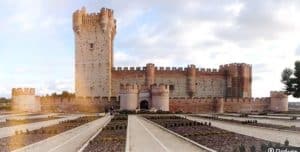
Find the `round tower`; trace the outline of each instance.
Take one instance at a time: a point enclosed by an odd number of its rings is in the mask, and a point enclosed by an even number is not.
[[[187,92],[190,97],[193,97],[195,93],[195,81],[196,73],[196,69],[195,65],[188,65],[187,72]]]
[[[158,110],[167,111],[169,111],[169,86],[167,85],[161,84],[157,85],[155,84],[151,86],[152,102],[152,107]]]
[[[150,88],[151,85],[154,84],[155,80],[155,65],[151,63],[148,63],[146,66],[146,86],[148,86]]]
[[[271,91],[270,94],[271,101],[270,104],[270,108],[268,108],[272,111],[288,111],[288,96],[283,93],[285,92],[277,91]]]
[[[130,85],[132,84],[127,84],[125,85],[121,84],[120,87],[120,110],[136,110],[136,109],[138,106],[138,86],[136,84]]]
[[[13,88],[12,91],[12,109],[16,111],[29,112],[39,112],[41,111],[41,107],[39,99],[38,101],[35,95],[35,89],[33,88]]]

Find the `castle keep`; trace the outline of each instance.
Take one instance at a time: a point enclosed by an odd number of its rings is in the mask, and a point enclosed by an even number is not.
[[[112,97],[119,99],[121,109],[129,110],[154,108],[160,110],[179,110],[188,111],[190,105],[194,108],[199,108],[192,111],[201,112],[201,108],[205,111],[214,111],[218,112],[229,111],[233,112],[246,107],[246,110],[274,110],[281,111],[287,110],[287,97],[278,92],[271,93],[271,96],[280,96],[282,100],[277,100],[280,98],[276,98],[251,99],[252,95],[251,85],[252,81],[252,66],[244,63],[235,63],[220,65],[218,69],[209,69],[199,68],[192,64],[182,67],[158,67],[151,63],[146,64],[144,67],[114,67],[113,62],[113,52],[114,38],[116,34],[116,22],[111,9],[104,8],[98,13],[87,13],[84,8],[73,13],[73,28],[75,36],[75,92],[77,98],[92,98],[109,99]],[[246,106],[231,108],[229,103],[225,103],[228,102],[236,102],[243,101]],[[244,105],[242,103],[234,105]],[[275,104],[271,106],[271,103]]]

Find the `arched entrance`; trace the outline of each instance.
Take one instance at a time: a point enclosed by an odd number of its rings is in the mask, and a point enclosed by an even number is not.
[[[149,105],[147,100],[142,100],[140,103],[140,109],[149,109]]]

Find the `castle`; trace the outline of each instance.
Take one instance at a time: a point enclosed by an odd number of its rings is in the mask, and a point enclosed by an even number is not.
[[[73,13],[73,29],[75,37],[75,90],[76,98],[45,97],[41,97],[41,102],[42,110],[48,110],[59,109],[62,111],[74,110],[85,107],[90,110],[93,108],[97,111],[103,111],[104,107],[111,106],[119,106],[121,110],[152,109],[175,112],[179,111],[196,113],[203,112],[232,112],[275,111],[288,111],[288,100],[286,95],[282,92],[271,91],[270,97],[260,98],[252,98],[252,92],[251,88],[252,80],[252,66],[244,63],[235,63],[220,65],[218,69],[211,69],[197,68],[195,65],[191,64],[186,67],[156,67],[153,63],[149,63],[142,67],[114,67],[113,49],[116,32],[116,22],[112,9],[102,8],[100,12],[90,14],[83,8]]]
[[[160,110],[169,110],[169,106],[176,102],[177,99],[194,100],[198,98],[211,98],[211,107],[208,109],[215,109],[215,111],[225,111],[222,109],[211,108],[215,107],[224,108],[223,100],[247,100],[252,101],[251,97],[252,69],[251,65],[243,63],[235,63],[222,65],[217,69],[200,69],[191,64],[184,68],[180,67],[156,67],[152,62],[143,67],[113,67],[113,50],[114,38],[116,34],[116,22],[111,9],[104,8],[98,13],[88,14],[84,8],[73,13],[73,28],[75,36],[75,88],[77,97],[118,97],[120,101],[120,108],[129,110],[154,108]],[[277,110],[286,110],[286,107],[277,107]],[[274,106],[267,106],[271,109],[276,109]],[[281,101],[286,105],[286,101]],[[278,94],[273,92],[271,95]]]

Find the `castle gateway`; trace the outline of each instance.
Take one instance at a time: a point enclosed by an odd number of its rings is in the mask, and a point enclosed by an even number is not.
[[[171,109],[187,111],[191,108],[197,108],[191,110],[197,112],[204,108],[207,111],[217,111],[222,112],[224,108],[227,111],[244,111],[243,109],[255,111],[256,110],[265,110],[271,107],[277,107],[277,111],[287,110],[287,99],[285,95],[283,106],[270,106],[271,102],[271,98],[264,98],[257,100],[251,98],[252,66],[244,63],[233,63],[219,66],[219,69],[210,69],[198,68],[192,64],[184,68],[180,67],[157,67],[153,64],[149,63],[143,67],[113,67],[113,54],[114,38],[116,34],[116,22],[111,9],[104,8],[98,13],[88,14],[84,8],[73,13],[73,28],[75,36],[75,85],[76,97],[106,98],[115,97],[121,97],[120,102],[121,109],[133,110],[134,109],[146,109],[153,108],[161,110],[169,110],[169,105]],[[279,92],[273,92],[274,95],[278,96]],[[180,104],[187,102],[189,103],[184,106]],[[245,104],[238,102],[243,99]]]

